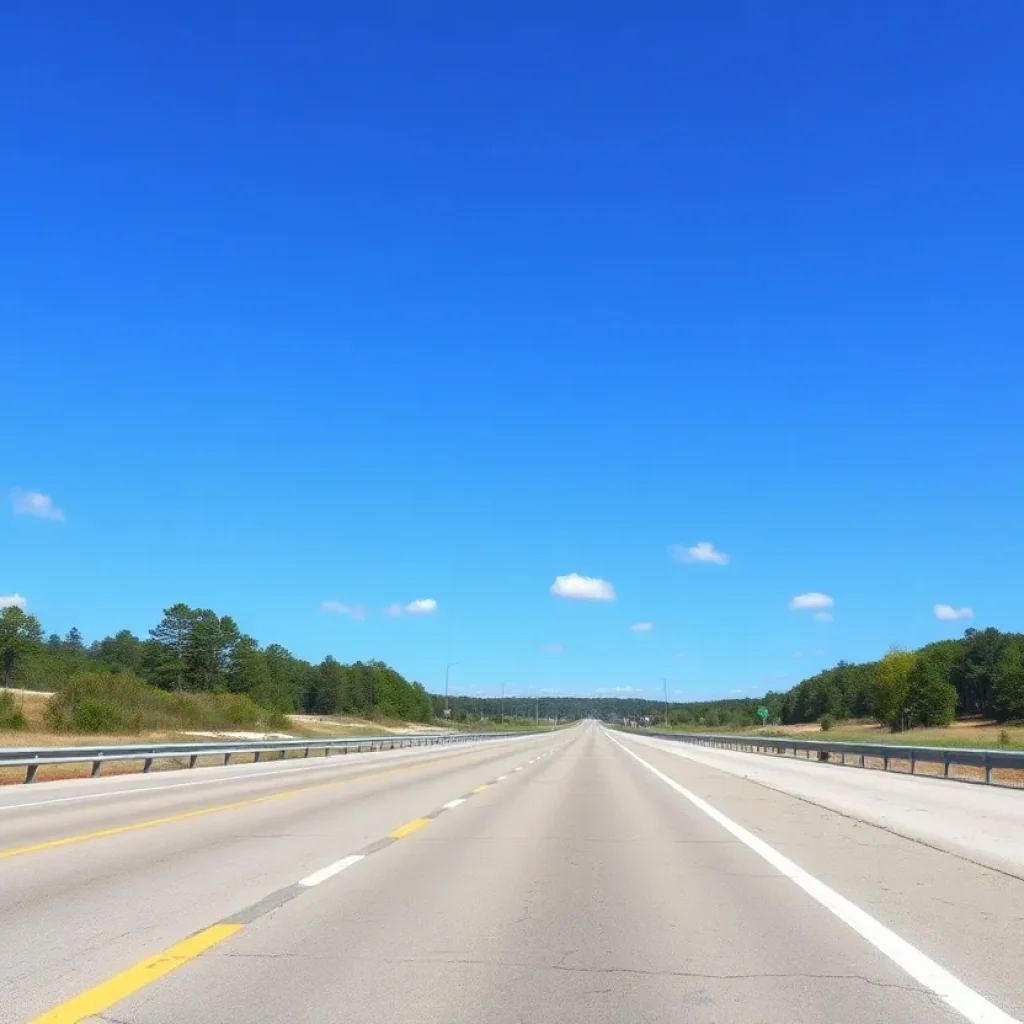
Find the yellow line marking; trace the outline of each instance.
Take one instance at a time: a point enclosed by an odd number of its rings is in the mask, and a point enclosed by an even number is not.
[[[402,838],[421,828],[429,823],[431,819],[425,818],[417,818],[403,825],[389,833],[389,837],[396,839]]]
[[[217,924],[198,933],[160,953],[141,961],[135,965],[34,1019],[30,1024],[76,1024],[86,1018],[99,1015],[121,1000],[166,975],[242,929],[241,924]]]
[[[420,770],[440,764],[449,764],[454,760],[471,756],[479,750],[413,765],[400,766],[382,771],[300,787],[294,789],[163,817],[97,831],[69,836],[25,846],[0,851],[0,860],[116,835],[128,833],[167,824],[189,820],[217,813],[244,808],[287,798],[337,785],[376,779],[402,772]]]
[[[474,788],[471,792],[477,793],[489,788],[489,784],[483,784]]]

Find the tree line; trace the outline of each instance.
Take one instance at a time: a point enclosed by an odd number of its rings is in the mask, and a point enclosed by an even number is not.
[[[298,658],[277,643],[261,647],[254,638],[241,632],[233,618],[178,603],[169,608],[144,639],[125,629],[87,645],[78,629],[45,637],[37,619],[16,606],[0,609],[0,678],[4,687],[20,685],[30,689],[55,689],[78,673],[123,673],[166,692],[242,694],[263,708],[285,713],[376,715],[420,722],[444,717],[446,699],[409,680],[381,661],[342,663],[330,655],[317,664]],[[611,721],[667,721],[674,726],[734,727],[760,724],[759,709],[766,708],[769,721],[784,724],[874,717],[895,731],[918,726],[947,725],[956,717],[980,716],[1001,721],[1024,720],[1024,634],[969,628],[961,639],[935,642],[913,652],[894,648],[876,662],[840,663],[804,680],[785,692],[768,692],[764,697],[681,703],[630,697],[529,696],[489,697],[450,696],[447,703],[454,721],[515,719],[572,720],[590,717]]]
[[[872,716],[895,731],[918,726],[947,725],[956,717],[977,716],[1003,722],[1024,719],[1024,634],[1002,632],[992,627],[981,630],[967,629],[962,639],[938,641],[911,652],[894,647],[879,661],[856,664],[844,662],[805,680],[786,693],[774,696],[774,710],[782,722],[810,722],[826,716],[836,719]]]
[[[211,610],[176,604],[165,610],[162,617],[144,639],[125,629],[87,645],[78,628],[71,628],[65,636],[45,635],[36,617],[15,606],[0,610],[0,675],[4,687],[18,686],[40,690],[55,690],[83,673],[128,674],[157,689],[174,692],[243,694],[261,707],[284,713],[375,715],[413,721],[429,721],[434,709],[426,690],[381,661],[342,663],[328,655],[318,665],[297,657],[277,643],[261,647],[254,638],[242,632],[232,617],[219,615]]]
[[[450,697],[453,716],[459,720],[507,717],[561,720],[592,717],[604,720],[661,723],[668,719],[669,725],[720,728],[760,725],[759,709],[765,708],[769,723],[787,724],[836,721],[853,718],[874,718],[895,731],[921,726],[947,726],[957,717],[981,717],[1002,721],[1024,720],[1024,635],[991,629],[967,629],[963,638],[933,643],[913,652],[894,647],[877,661],[860,663],[842,661],[783,692],[770,691],[762,697],[685,703],[635,698],[553,696],[531,697]],[[434,696],[435,712],[440,715],[445,698]]]

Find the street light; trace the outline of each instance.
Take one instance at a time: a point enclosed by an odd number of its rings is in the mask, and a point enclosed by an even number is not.
[[[460,664],[456,661],[445,664],[445,717],[450,717],[449,696],[449,674],[450,668]]]

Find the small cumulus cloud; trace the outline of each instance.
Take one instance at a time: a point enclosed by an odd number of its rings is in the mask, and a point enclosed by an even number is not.
[[[653,623],[649,622],[639,622],[630,626],[631,631],[643,633],[649,632],[653,630]]]
[[[549,643],[542,646],[542,650],[547,653],[562,653],[564,650],[564,646],[559,643]]]
[[[743,693],[742,689],[736,688],[738,689],[732,689],[729,691],[730,695],[739,695]]]
[[[809,592],[803,594],[797,595],[790,599],[788,607],[792,610],[804,610],[829,609],[834,606],[834,599],[829,595],[818,592]]]
[[[13,510],[16,515],[24,515],[56,521],[64,521],[65,515],[63,511],[55,505],[51,497],[40,492],[15,490],[13,494]]]
[[[619,687],[607,687],[597,688],[596,693],[600,695],[629,695],[643,692],[642,688],[638,688],[630,686],[623,686]]]
[[[347,605],[337,601],[331,600],[325,600],[318,606],[321,611],[348,616],[357,621],[364,621],[366,617],[366,607],[360,604],[352,605]]]
[[[834,617],[832,613],[827,611],[819,611],[812,614],[812,619],[817,622],[824,623],[829,623],[833,621]]]
[[[382,609],[383,615],[391,617],[400,617],[406,615],[420,616],[432,614],[437,610],[438,604],[434,598],[415,599],[407,604],[393,603]]]
[[[18,593],[8,595],[0,595],[0,609],[12,607],[16,607],[23,610],[27,605],[27,599]]]
[[[933,612],[936,618],[941,621],[954,621],[973,617],[973,610],[968,607],[963,607],[957,608],[951,605],[939,604],[933,605]]]
[[[557,576],[550,588],[550,593],[556,596],[570,599],[604,601],[615,600],[614,586],[608,581],[601,579],[584,576],[574,573],[566,575]]]
[[[677,562],[698,563],[707,563],[719,565],[726,565],[730,559],[728,555],[716,549],[712,542],[703,541],[689,547],[676,543],[672,544],[669,549],[670,557]]]

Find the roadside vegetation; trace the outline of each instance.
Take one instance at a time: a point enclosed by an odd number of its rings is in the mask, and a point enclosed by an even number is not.
[[[145,639],[124,630],[87,645],[77,629],[45,638],[39,620],[15,606],[0,610],[0,682],[2,686],[54,692],[44,725],[55,731],[86,733],[133,733],[150,730],[279,729],[287,725],[285,714],[341,715],[425,722],[433,717],[433,705],[425,689],[380,661],[343,664],[329,656],[317,665],[296,657],[278,644],[261,647],[255,639],[242,633],[232,618],[180,604],[169,607]],[[10,693],[0,700],[0,731],[26,727],[25,717]]]

